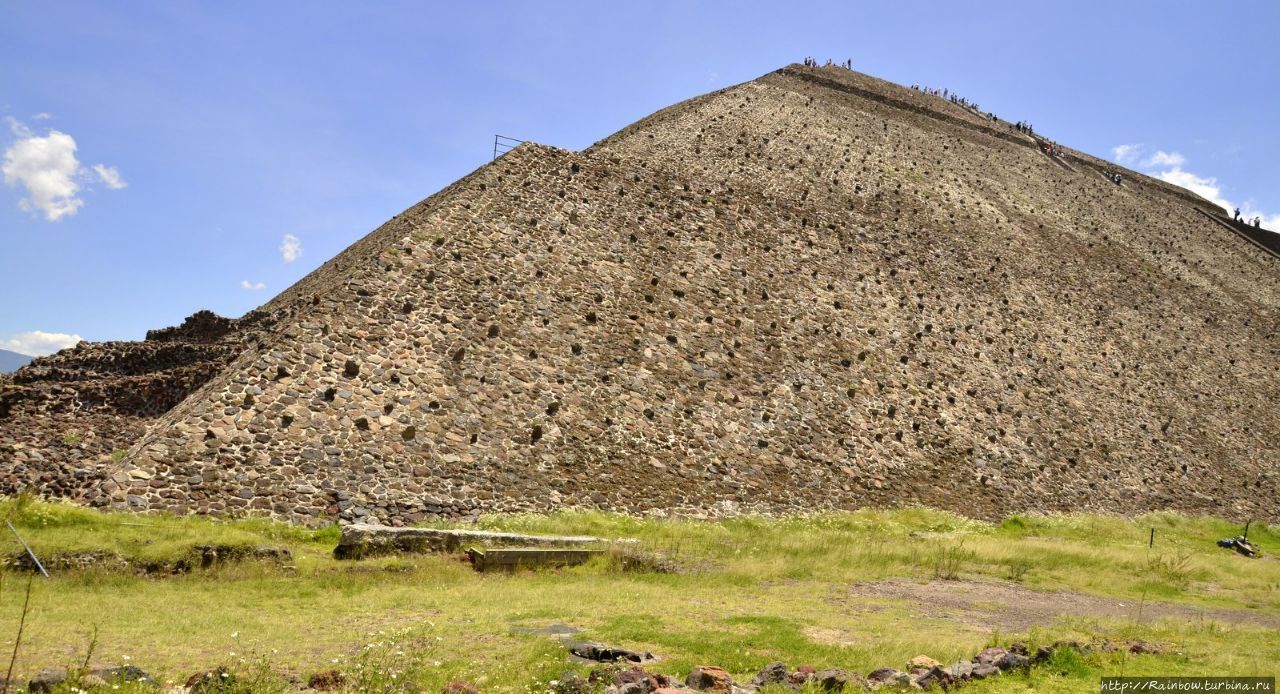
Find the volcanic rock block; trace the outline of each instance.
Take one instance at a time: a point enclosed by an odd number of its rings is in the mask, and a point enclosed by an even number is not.
[[[491,547],[526,547],[569,548],[604,543],[601,538],[589,536],[553,536],[457,529],[401,528],[363,524],[350,524],[343,527],[334,555],[339,559],[356,559],[392,553],[420,553],[455,552],[471,544]]]

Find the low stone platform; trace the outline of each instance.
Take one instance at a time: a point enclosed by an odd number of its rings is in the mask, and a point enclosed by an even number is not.
[[[430,553],[459,551],[464,546],[503,547],[577,547],[608,542],[601,538],[590,536],[559,536],[537,535],[457,529],[405,528],[366,524],[352,524],[345,527],[333,555],[339,559],[355,559],[395,553]]]
[[[525,568],[576,566],[587,562],[593,557],[603,554],[602,549],[552,547],[548,548],[522,548],[467,549],[467,553],[476,571],[513,571]]]

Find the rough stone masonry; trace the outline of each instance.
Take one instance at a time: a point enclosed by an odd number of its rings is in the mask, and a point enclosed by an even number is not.
[[[40,440],[25,440],[23,471],[11,480],[111,508],[228,514],[259,513],[311,523],[334,520],[403,524],[435,517],[586,507],[637,513],[739,513],[926,504],[984,518],[1025,511],[1102,511],[1132,514],[1159,508],[1276,520],[1280,442],[1280,262],[1197,212],[1208,201],[1131,171],[1119,188],[1098,173],[1114,165],[1068,150],[1069,168],[1043,155],[1031,138],[955,104],[847,70],[792,67],[672,106],[578,153],[527,143],[392,219],[264,306],[253,321],[218,343],[233,348],[162,413],[133,413],[144,425],[115,437],[128,451],[87,461],[57,442],[82,425],[75,419],[45,419]],[[17,402],[0,423],[0,445],[11,444],[34,417]]]

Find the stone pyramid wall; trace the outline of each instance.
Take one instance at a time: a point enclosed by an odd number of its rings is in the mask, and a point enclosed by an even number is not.
[[[527,144],[398,216],[262,308],[275,323],[220,374],[158,420],[90,497],[94,503],[141,510],[268,514],[310,522],[338,519],[400,523],[489,511],[539,511],[571,506],[649,513],[773,512],[923,503],[982,517],[1032,510],[1097,510],[1124,513],[1166,508],[1276,519],[1280,271],[1277,261],[1196,212],[1204,200],[1134,173],[1118,188],[1098,174],[1104,163],[1078,152],[1051,162],[1030,138],[957,105],[845,70],[791,68],[665,109],[580,153]]]

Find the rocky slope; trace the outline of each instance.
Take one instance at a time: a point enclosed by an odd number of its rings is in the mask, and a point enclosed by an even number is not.
[[[13,374],[0,378],[0,458],[8,462],[0,477],[0,493],[12,494],[29,487],[42,494],[80,498],[103,482],[103,469],[122,459],[128,447],[140,439],[150,422],[182,401],[193,391],[219,373],[264,322],[264,315],[253,312],[238,320],[224,319],[204,310],[188,318],[182,326],[149,332],[144,342],[82,343],[48,357],[37,358]]]
[[[336,519],[405,523],[431,517],[583,506],[635,512],[728,513],[923,503],[983,517],[1033,510],[1098,510],[1126,513],[1165,508],[1276,520],[1280,329],[1280,259],[1199,212],[1211,206],[1190,193],[1129,171],[1121,187],[1101,175],[1109,164],[1072,150],[1050,159],[1036,139],[959,105],[842,69],[791,66],[744,84],[676,104],[579,153],[527,144],[396,217],[262,308],[271,319],[217,374],[151,423],[144,437],[96,484],[77,487],[94,504],[141,510],[270,514],[309,522]]]

